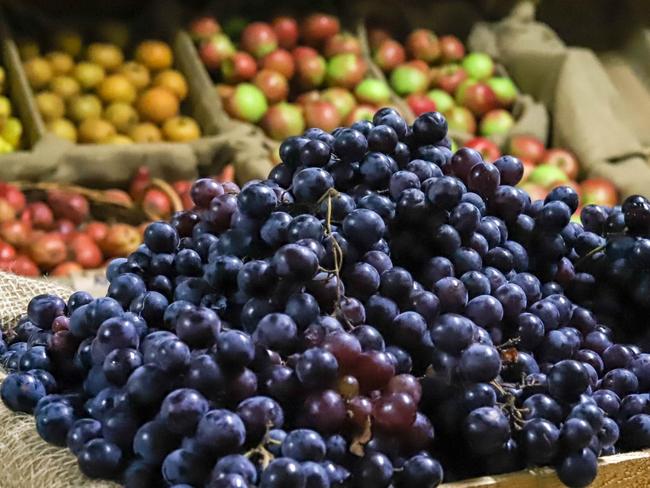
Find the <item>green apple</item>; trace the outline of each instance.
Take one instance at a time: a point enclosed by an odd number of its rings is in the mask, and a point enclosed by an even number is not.
[[[501,109],[495,109],[486,113],[481,120],[479,126],[479,133],[484,136],[499,135],[505,135],[510,131],[514,124],[514,118],[507,110]]]
[[[390,79],[390,83],[394,90],[400,95],[407,95],[413,93],[425,91],[427,89],[429,82],[427,75],[421,70],[413,66],[405,65],[400,65],[391,74]]]
[[[529,176],[527,181],[531,183],[537,184],[545,188],[549,188],[555,185],[567,182],[569,177],[558,167],[547,164],[541,164],[533,169]]]
[[[379,105],[388,102],[390,99],[390,88],[384,81],[377,79],[367,78],[357,85],[355,89],[355,95],[360,102],[371,103]]]
[[[331,58],[327,64],[327,69],[326,78],[329,86],[337,86],[351,89],[361,82],[366,72],[366,65],[362,58],[356,54],[351,53],[338,54]]]
[[[354,95],[347,89],[339,87],[332,87],[323,91],[322,94],[321,99],[330,103],[333,104],[342,119],[346,118],[350,114],[357,104]]]
[[[301,134],[305,129],[305,121],[300,107],[295,104],[285,102],[281,102],[270,107],[262,119],[261,124],[267,134],[272,138],[278,140],[283,140],[289,137]]]
[[[438,112],[444,113],[451,109],[455,104],[453,97],[445,91],[440,89],[433,89],[427,93],[427,97],[434,101],[436,108]]]
[[[469,88],[477,83],[477,80],[473,78],[468,78],[459,84],[454,93],[455,102],[460,105],[465,106],[465,96],[468,89]]]
[[[10,117],[6,122],[4,126],[0,132],[0,136],[7,142],[12,145],[13,148],[17,148],[20,142],[23,130],[20,120],[14,117]]]
[[[513,81],[508,77],[494,76],[486,81],[487,85],[492,89],[496,96],[499,104],[504,107],[510,107],[514,102],[518,93],[518,91]]]
[[[449,129],[470,134],[474,134],[476,131],[476,123],[475,118],[471,111],[465,107],[459,106],[454,106],[444,114],[447,120]]]
[[[235,89],[227,104],[230,113],[235,117],[242,120],[254,123],[259,121],[264,115],[269,107],[262,91],[254,85],[249,83],[240,83]]]
[[[492,76],[494,72],[494,63],[491,57],[484,53],[474,52],[465,56],[462,62],[462,66],[470,77],[479,80],[483,80]]]

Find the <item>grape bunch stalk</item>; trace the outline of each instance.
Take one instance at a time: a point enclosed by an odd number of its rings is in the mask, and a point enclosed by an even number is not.
[[[542,201],[534,201],[516,185],[524,174],[521,161],[506,155],[490,163],[468,147],[452,153],[445,117],[436,112],[421,114],[410,127],[392,108],[383,108],[373,118],[329,133],[314,128],[282,142],[279,163],[266,180],[238,185],[200,178],[190,190],[195,207],[146,228],[143,245],[127,258],[114,259],[107,269],[108,295],[99,299],[78,291],[66,301],[51,295],[34,296],[18,326],[0,344],[0,363],[10,373],[0,387],[1,398],[10,409],[34,414],[39,435],[52,444],[70,448],[85,476],[118,480],[127,487],[223,488],[434,487],[443,482],[540,466],[553,466],[567,487],[588,486],[597,475],[597,456],[650,447],[650,355],[646,351],[650,299],[650,203],[640,196],[629,197],[620,208],[583,207],[581,225],[570,220],[580,201],[570,187],[557,187]]]

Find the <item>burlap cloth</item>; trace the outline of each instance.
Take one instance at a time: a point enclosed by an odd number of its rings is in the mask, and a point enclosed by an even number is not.
[[[535,20],[535,8],[533,2],[522,2],[514,8],[510,16],[499,22],[477,24],[470,35],[468,42],[471,48],[487,52],[502,62],[521,89],[546,105],[552,114],[552,141],[554,145],[566,147],[576,153],[588,175],[606,177],[616,184],[624,196],[637,193],[650,197],[650,168],[647,148],[641,142],[648,137],[629,114],[630,108],[621,102],[623,97],[592,50],[566,46],[550,27]]]
[[[41,439],[37,433],[33,416],[11,412],[0,401],[0,457],[2,464],[0,471],[0,488],[117,488],[118,484],[110,482],[91,480],[82,475],[77,466],[75,457],[69,450],[52,446]],[[44,293],[51,293],[67,298],[73,291],[52,281],[24,278],[0,271],[0,326],[4,331],[14,326],[17,320],[25,311],[31,297]],[[0,369],[0,380],[4,378],[4,374]]]

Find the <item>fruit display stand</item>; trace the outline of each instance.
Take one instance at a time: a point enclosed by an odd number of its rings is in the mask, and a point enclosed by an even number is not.
[[[18,82],[25,99],[30,118],[39,129],[36,136],[38,149],[48,141],[48,149],[41,154],[47,157],[33,158],[29,163],[0,165],[0,180],[52,181],[85,185],[97,187],[125,186],[138,167],[149,166],[153,175],[168,180],[196,177],[200,174],[215,174],[230,162],[237,167],[238,177],[244,181],[268,173],[271,167],[266,151],[254,144],[251,149],[249,142],[253,134],[249,127],[224,118],[219,112],[220,101],[207,81],[187,33],[163,25],[159,30],[166,32],[173,52],[175,68],[185,76],[189,89],[184,111],[196,119],[202,131],[202,138],[185,143],[176,142],[140,143],[119,145],[75,144],[45,132],[42,118],[35,108],[34,97],[23,73]],[[7,41],[14,54],[10,60],[16,73],[23,71],[14,43],[9,36],[9,30],[5,29]],[[241,156],[242,148],[247,148],[246,157]]]
[[[535,8],[533,2],[521,2],[506,19],[492,24],[478,23],[469,38],[470,47],[483,49],[503,63],[521,88],[543,102],[552,114],[553,142],[571,149],[579,158],[589,175],[603,177],[613,182],[624,196],[635,194],[648,195],[650,190],[650,170],[647,153],[641,138],[629,124],[625,106],[619,103],[621,95],[594,52],[584,48],[567,47],[550,27],[535,20]]]

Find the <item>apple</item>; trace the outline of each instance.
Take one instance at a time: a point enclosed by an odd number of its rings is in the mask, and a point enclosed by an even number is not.
[[[375,27],[368,30],[368,39],[371,49],[377,49],[380,45],[380,44],[386,40],[391,39],[391,35],[387,30]]]
[[[25,208],[26,204],[26,198],[24,193],[16,186],[10,183],[0,182],[0,198],[4,199],[13,207],[15,211],[19,213]]]
[[[14,220],[16,217],[16,212],[14,208],[10,205],[8,201],[4,199],[0,199],[0,223]],[[21,215],[21,219],[31,224],[31,211],[30,213],[27,208]],[[27,218],[22,218],[26,216],[27,214]]]
[[[442,62],[445,63],[461,61],[465,54],[465,49],[463,43],[455,36],[451,35],[441,36],[439,40]]]
[[[341,125],[341,118],[335,106],[331,103],[324,101],[317,101],[306,104],[304,108],[304,113],[306,128],[317,127],[329,132],[330,132]]]
[[[266,99],[262,91],[257,87],[250,83],[241,83],[235,89],[231,97],[226,100],[226,109],[230,115],[238,119],[254,123],[258,122],[264,115],[268,108]]]
[[[361,104],[355,107],[348,115],[344,121],[344,125],[348,126],[359,120],[367,120],[372,121],[377,108],[371,105]]]
[[[462,90],[459,90],[459,98],[457,99],[458,103],[467,107],[478,117],[482,116],[488,112],[497,108],[497,101],[496,96],[490,87],[485,82],[472,82],[464,86]]]
[[[390,78],[390,83],[395,92],[400,95],[407,95],[413,93],[422,92],[426,90],[429,84],[429,77],[419,69],[410,65],[402,64],[392,71]]]
[[[354,36],[348,33],[338,33],[326,40],[324,48],[324,53],[325,57],[330,58],[338,54],[350,53],[361,56],[361,48],[359,40]]]
[[[125,256],[135,251],[142,241],[141,235],[136,228],[130,225],[120,223],[111,225],[105,239],[99,244],[102,250],[108,257],[114,257]]]
[[[346,118],[355,107],[356,105],[356,101],[354,95],[347,89],[339,87],[332,87],[323,91],[320,98],[334,105],[342,119]]]
[[[291,103],[281,102],[270,107],[264,116],[261,122],[261,126],[270,137],[276,140],[283,140],[289,137],[299,135],[303,133],[305,129],[305,123],[300,106]]]
[[[429,67],[424,61],[415,59],[416,60],[410,60],[405,63],[406,66],[410,66],[415,68],[419,70],[429,78],[430,81],[431,77],[431,72]]]
[[[516,157],[522,159],[528,159],[531,163],[536,164],[540,162],[545,152],[545,147],[543,142],[537,138],[531,135],[513,135],[510,139],[507,152]]]
[[[261,61],[260,66],[261,68],[275,71],[283,75],[288,81],[293,77],[295,70],[295,62],[290,52],[284,49],[278,49],[266,55]]]
[[[275,71],[263,69],[254,78],[253,82],[263,93],[270,104],[274,104],[287,99],[289,89],[289,85],[286,78],[281,74]]]
[[[57,233],[48,233],[36,238],[30,244],[29,251],[29,255],[38,266],[44,269],[50,269],[66,260],[67,256],[67,247],[61,236]]]
[[[39,229],[48,230],[52,228],[54,221],[54,216],[50,207],[43,202],[35,202],[28,204],[21,216],[21,219],[29,221],[32,226]]]
[[[215,18],[211,16],[204,16],[194,19],[189,26],[189,31],[192,38],[196,41],[207,39],[221,31],[221,27]]]
[[[88,200],[83,196],[75,192],[60,190],[51,190],[47,192],[47,202],[56,218],[61,219],[68,219],[77,225],[86,220],[90,212],[90,208]]]
[[[492,89],[496,96],[498,102],[501,107],[506,108],[511,107],[517,97],[518,91],[513,81],[509,77],[493,76],[486,81],[487,85]]]
[[[327,65],[325,59],[321,56],[313,49],[304,47],[299,47],[294,50],[293,54],[296,65],[296,76],[299,84],[302,89],[307,90],[319,87],[324,81],[327,69]]]
[[[526,182],[518,186],[528,193],[532,201],[541,200],[545,199],[548,193],[547,189],[543,186],[535,183],[530,182]]]
[[[559,167],[562,170],[567,174],[568,178],[572,180],[576,179],[578,175],[580,167],[577,159],[574,154],[567,150],[559,148],[552,148],[547,150],[542,158],[541,163]]]
[[[9,259],[13,259],[16,255],[16,251],[14,247],[9,244],[5,242],[0,242],[0,260],[4,261]]]
[[[421,93],[413,93],[407,96],[406,101],[414,115],[418,116],[424,113],[437,111],[437,107],[434,101],[426,95]]]
[[[441,51],[439,41],[434,32],[428,29],[417,29],[410,33],[406,40],[406,49],[413,58],[421,60],[427,63],[431,63],[435,61],[439,58]]]
[[[479,130],[480,134],[485,136],[500,135],[506,135],[514,125],[514,119],[510,112],[503,109],[495,109],[486,113],[481,120],[479,126]]]
[[[455,106],[445,113],[449,129],[471,134],[476,133],[476,121],[474,116],[468,108],[460,106]]]
[[[305,42],[310,45],[319,45],[326,41],[328,38],[332,37],[338,33],[340,29],[340,24],[338,19],[334,16],[322,13],[313,13],[303,20],[300,31]]]
[[[595,177],[584,180],[581,184],[582,196],[583,197],[581,203],[585,205],[591,204],[602,205],[611,207],[617,204],[619,200],[617,189],[609,180],[601,177]]]
[[[469,77],[479,80],[485,80],[492,76],[494,72],[494,63],[491,57],[484,53],[474,52],[465,56],[462,61],[462,65]]]
[[[466,142],[464,146],[475,150],[479,152],[482,156],[485,161],[492,162],[499,158],[501,155],[498,145],[492,141],[486,138],[482,137],[475,137]]]
[[[405,50],[401,43],[398,42],[393,39],[384,39],[374,52],[373,59],[377,66],[385,72],[389,72],[405,62],[406,58]]]
[[[433,81],[435,85],[450,94],[454,94],[460,85],[468,79],[466,71],[458,64],[449,64],[442,67],[436,71],[433,77]]]
[[[355,95],[359,101],[363,103],[380,104],[387,103],[390,99],[390,89],[384,81],[371,78],[367,78],[360,82],[355,89]]]
[[[453,97],[447,92],[443,90],[439,89],[433,89],[427,93],[427,97],[431,99],[435,103],[437,111],[444,113],[451,109],[455,104]]]
[[[337,86],[350,89],[354,88],[363,78],[366,72],[367,66],[363,59],[358,55],[351,53],[343,53],[332,57],[327,64],[327,72],[326,76],[329,86]]]
[[[153,219],[165,219],[169,217],[172,210],[170,197],[166,193],[156,188],[150,188],[145,193],[142,202],[142,208],[146,215]]]
[[[251,80],[255,75],[257,71],[257,64],[254,58],[246,52],[238,51],[232,56],[224,60],[221,64],[221,73],[225,82],[233,84]]]
[[[527,181],[533,183],[540,185],[546,189],[549,189],[555,186],[563,184],[568,181],[568,178],[564,172],[558,168],[558,167],[544,164],[540,164],[534,168],[528,177]]]
[[[299,37],[298,24],[294,18],[286,16],[278,16],[273,19],[271,23],[273,29],[277,37],[279,46],[284,49],[290,49],[296,46]]]
[[[317,90],[310,90],[302,93],[296,97],[295,101],[298,105],[303,106],[308,103],[321,100],[321,92]]]
[[[198,124],[193,118],[185,116],[177,116],[166,120],[163,124],[162,130],[165,140],[173,142],[187,142],[199,139],[201,135],[200,128]]]
[[[522,183],[527,181],[530,175],[535,168],[537,166],[532,161],[526,158],[520,157],[518,158],[522,162],[523,168],[523,173],[521,181]]]
[[[74,260],[84,268],[89,269],[97,268],[101,265],[103,258],[101,251],[96,243],[87,235],[83,233],[79,233],[71,239],[69,245],[74,257]]]
[[[206,68],[210,70],[214,70],[218,69],[223,61],[234,54],[236,50],[230,39],[224,34],[217,34],[202,42],[199,47],[199,55]]]
[[[278,39],[276,34],[272,27],[268,23],[260,22],[253,22],[244,29],[241,35],[240,42],[241,48],[259,59],[278,48]]]

